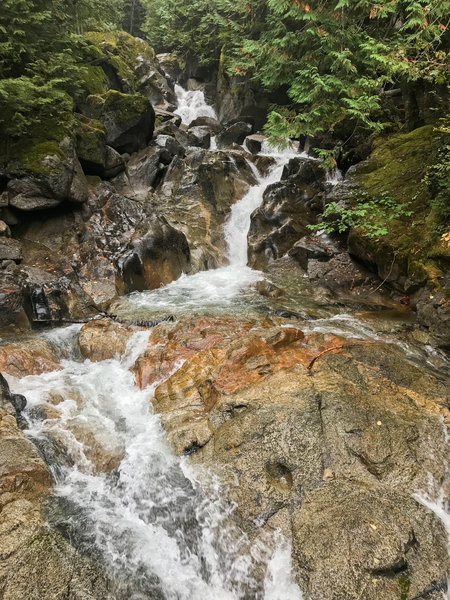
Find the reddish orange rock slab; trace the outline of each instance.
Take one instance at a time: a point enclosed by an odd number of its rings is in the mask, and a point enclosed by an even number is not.
[[[29,340],[22,343],[15,343],[3,346],[0,346],[0,372],[19,378],[30,375],[38,375],[43,373],[61,369],[62,368],[52,351],[48,343],[44,340]]]
[[[163,381],[168,378],[176,366],[198,353],[213,348],[219,347],[234,338],[238,339],[256,326],[263,327],[269,327],[268,323],[262,318],[261,322],[249,320],[241,320],[233,318],[193,317],[174,324],[162,324],[155,328],[150,336],[147,350],[137,360],[133,368],[138,384],[142,389],[159,381]]]

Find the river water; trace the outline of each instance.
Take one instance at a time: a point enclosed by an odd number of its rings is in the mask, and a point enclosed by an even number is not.
[[[233,508],[221,501],[220,486],[212,475],[193,471],[186,458],[175,456],[167,443],[159,418],[152,413],[151,401],[154,388],[138,389],[129,368],[147,346],[149,331],[136,333],[129,342],[126,353],[117,359],[93,363],[79,356],[76,341],[80,326],[71,326],[41,334],[53,344],[62,360],[63,370],[17,380],[9,378],[13,391],[27,396],[28,435],[35,441],[50,464],[55,482],[54,494],[48,506],[48,521],[70,537],[74,544],[104,563],[117,581],[117,597],[131,599],[216,600],[300,600],[301,592],[291,579],[290,546],[282,537],[261,538],[251,543],[233,522]],[[119,314],[151,318],[158,314],[223,313],[259,308],[251,286],[264,277],[247,266],[247,235],[252,211],[260,205],[265,187],[279,180],[283,167],[292,156],[291,150],[275,155],[276,163],[265,178],[257,175],[258,182],[233,208],[225,229],[229,264],[213,270],[182,277],[166,287],[149,292],[134,293],[123,299],[118,306]],[[302,328],[360,337],[384,335],[342,308],[302,324]],[[215,117],[214,110],[206,105],[202,92],[186,92],[177,86],[178,112],[186,124],[200,115]],[[431,489],[417,497],[449,525],[448,514],[439,489]],[[105,473],[97,468],[98,461],[116,460],[117,467]],[[404,345],[412,360],[423,361],[423,352],[416,355],[416,348]],[[432,369],[436,359],[431,348],[426,355]],[[92,446],[101,448],[102,455],[92,456]],[[42,405],[51,409],[42,417]]]

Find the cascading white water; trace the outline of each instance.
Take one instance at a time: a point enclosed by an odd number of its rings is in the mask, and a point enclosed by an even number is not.
[[[121,582],[118,592],[120,598],[132,598],[134,593],[172,600],[208,600],[213,597],[219,600],[235,600],[249,597],[270,600],[298,600],[302,595],[290,579],[290,547],[282,540],[275,550],[261,541],[252,549],[245,535],[230,523],[230,509],[219,500],[218,486],[214,494],[213,480],[206,498],[193,472],[184,459],[174,456],[167,443],[159,419],[151,412],[152,389],[138,390],[129,368],[146,347],[149,331],[137,333],[131,340],[124,357],[95,363],[68,358],[62,361],[63,370],[16,380],[9,378],[14,391],[25,394],[28,400],[29,433],[45,453],[49,447],[62,449],[63,461],[52,455],[53,471],[56,480],[55,500],[65,517],[56,524],[70,530],[71,538],[82,547],[96,552]],[[98,473],[90,451],[98,446],[107,455],[122,457],[116,470],[109,473]],[[78,326],[61,331],[58,338],[53,331],[49,339],[60,344],[62,353],[67,355],[78,333]],[[258,563],[268,564],[266,581],[257,583],[251,574]],[[32,416],[36,406],[52,407],[52,413],[43,421]]]
[[[206,103],[203,91],[199,90],[191,91],[184,90],[180,85],[175,85],[175,91],[178,105],[174,113],[180,116],[183,124],[188,125],[197,118],[203,116],[217,119],[217,115],[212,107]]]
[[[29,433],[48,457],[56,480],[55,502],[62,505],[63,521],[56,524],[71,531],[71,537],[83,548],[94,548],[121,583],[119,598],[132,598],[135,593],[171,600],[208,600],[213,597],[219,600],[236,600],[249,597],[264,600],[299,600],[302,592],[291,580],[290,547],[282,537],[264,540],[263,536],[252,544],[230,519],[231,509],[220,501],[218,484],[210,480],[206,497],[194,472],[183,458],[176,457],[168,446],[159,419],[151,411],[152,389],[138,390],[129,368],[146,348],[149,332],[140,332],[133,337],[124,356],[96,363],[81,360],[77,352],[78,326],[49,332],[46,337],[60,348],[63,370],[11,381],[14,391],[25,394],[28,400]],[[183,277],[160,290],[132,295],[131,304],[171,310],[178,305],[185,309],[215,303],[225,305],[232,302],[242,290],[260,279],[261,274],[247,267],[247,236],[252,211],[260,205],[266,187],[280,179],[283,166],[293,155],[292,150],[275,155],[277,163],[267,177],[261,177],[254,166],[250,164],[258,182],[232,210],[225,232],[230,265],[221,268]],[[215,111],[206,104],[202,91],[187,92],[177,85],[178,113],[186,125],[199,116],[215,117]],[[119,461],[119,466],[110,473],[96,472],[96,455],[91,448],[102,448],[103,461],[110,457]],[[33,417],[35,407],[50,406],[49,416],[44,420]],[[258,582],[252,577],[256,566],[266,571],[265,580]]]
[[[261,203],[263,199],[263,193],[267,186],[280,180],[281,174],[284,166],[295,154],[291,151],[280,154],[273,153],[276,163],[268,175],[261,177],[255,167],[249,163],[258,181],[239,202],[233,205],[230,217],[225,226],[225,236],[229,265],[212,270],[199,272],[193,275],[183,275],[179,279],[164,287],[153,291],[135,293],[131,294],[131,302],[135,308],[151,308],[156,311],[160,310],[175,313],[179,310],[185,311],[196,308],[201,309],[207,306],[232,304],[246,288],[262,279],[262,274],[252,269],[247,266],[247,236],[250,225],[251,214]]]

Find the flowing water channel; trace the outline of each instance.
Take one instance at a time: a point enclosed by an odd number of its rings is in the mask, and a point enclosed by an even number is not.
[[[187,458],[175,456],[168,445],[159,418],[153,414],[151,404],[153,388],[139,389],[129,368],[146,348],[149,332],[141,331],[132,336],[124,356],[92,364],[79,356],[76,341],[80,326],[71,326],[42,334],[53,344],[62,360],[62,370],[17,380],[9,378],[12,390],[27,397],[28,436],[35,441],[51,466],[56,488],[47,510],[49,522],[63,531],[78,546],[106,565],[117,580],[117,597],[130,599],[225,600],[253,599],[270,600],[300,600],[301,592],[291,579],[290,546],[281,536],[275,539],[261,538],[251,543],[232,521],[233,508],[222,503],[219,483],[203,472],[199,483],[199,474],[189,466]],[[293,154],[288,151],[275,156],[276,163],[265,178],[258,175],[258,182],[233,209],[225,228],[229,265],[182,278],[165,287],[151,292],[134,293],[123,299],[118,307],[120,315],[151,318],[163,313],[176,315],[258,311],[258,304],[251,286],[262,278],[262,274],[247,267],[247,235],[252,211],[259,206],[266,186],[280,179],[283,167]],[[339,307],[301,325],[308,330],[325,331],[365,338],[385,334]],[[202,92],[187,92],[177,87],[179,105],[178,112],[186,123],[199,115],[214,116],[214,111],[205,104]],[[428,496],[425,492],[418,499],[445,521],[450,534],[448,514],[439,490],[430,488]],[[418,362],[429,361],[432,369],[436,359],[431,348],[423,353],[405,344],[405,350]],[[79,439],[94,440],[102,450],[102,456],[93,456]],[[106,473],[96,467],[99,462],[116,461],[117,466]],[[44,405],[50,409],[43,417],[40,407]],[[303,308],[309,306],[310,299],[304,298]]]

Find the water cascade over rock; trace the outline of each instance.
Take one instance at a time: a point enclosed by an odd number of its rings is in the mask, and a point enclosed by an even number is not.
[[[60,596],[72,600],[414,600],[439,600],[448,594],[449,400],[446,373],[448,362],[407,306],[386,294],[375,275],[351,258],[339,240],[311,230],[329,198],[338,198],[350,184],[337,173],[326,174],[315,159],[290,145],[283,151],[268,148],[262,133],[253,134],[250,122],[221,124],[200,88],[188,91],[164,77],[159,66],[156,78],[140,78],[156,110],[155,136],[147,145],[148,122],[138,140],[132,132],[104,131],[105,143],[123,154],[113,169],[104,152],[97,160],[85,159],[97,173],[71,189],[71,202],[83,208],[25,219],[13,234],[4,227],[0,240],[8,251],[0,300],[2,325],[54,322],[58,327],[12,334],[9,328],[1,330],[0,371],[0,518],[0,596],[6,600],[49,600]],[[148,51],[139,61],[139,75],[152,69],[156,58]],[[154,327],[139,326],[139,321],[175,317]],[[60,327],[64,319],[87,322]],[[19,204],[20,188],[8,192]],[[53,192],[44,198],[61,202]]]

